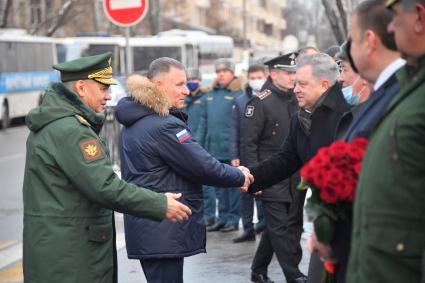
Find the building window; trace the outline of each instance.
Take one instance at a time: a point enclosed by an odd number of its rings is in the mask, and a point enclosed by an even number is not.
[[[272,36],[273,34],[273,24],[269,23],[265,23],[264,26],[264,33],[269,36]]]
[[[42,22],[42,13],[41,0],[31,0],[30,5],[30,21],[31,25],[36,25]]]

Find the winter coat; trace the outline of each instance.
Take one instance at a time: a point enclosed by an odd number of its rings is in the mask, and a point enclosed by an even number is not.
[[[185,122],[186,117],[183,112],[175,110],[169,111],[169,104],[166,95],[147,79],[140,76],[134,76],[129,79],[128,88],[130,96],[119,101],[116,110],[116,116],[119,122],[124,126],[121,133],[121,155],[122,177],[126,180],[137,185],[143,186],[157,192],[167,192],[182,193],[181,202],[189,206],[193,212],[188,221],[173,223],[166,220],[159,223],[125,214],[124,220],[128,257],[134,259],[185,257],[205,252],[206,235],[203,217],[203,205],[202,184],[226,187],[237,187],[242,185],[244,181],[244,176],[238,169],[217,161],[200,146],[192,137],[192,133]]]
[[[201,116],[197,133],[196,138],[205,148],[209,153],[217,159],[223,161],[229,161],[231,158],[229,154],[230,138],[230,126],[232,107],[235,99],[241,95],[243,95],[243,83],[241,79],[235,77],[227,87],[223,88],[216,82],[214,82],[212,90],[203,96],[201,104]]]
[[[185,98],[185,111],[188,115],[188,118],[187,123],[190,129],[194,136],[196,136],[197,130],[198,128],[201,115],[201,99],[209,90],[206,88],[198,88],[192,95],[192,93]]]
[[[425,195],[424,191],[425,179],[425,55],[419,61],[419,70],[414,74],[409,72],[406,66],[397,73],[401,89],[390,103],[385,113],[378,123],[375,131],[370,138],[368,146],[363,161],[354,204],[353,228],[350,259],[347,274],[347,283],[362,282],[425,282]]]
[[[56,282],[116,282],[116,266],[115,235],[112,210],[131,213],[140,217],[148,217],[154,220],[160,220],[165,217],[167,202],[166,197],[124,182],[113,171],[106,146],[98,135],[104,120],[103,115],[96,114],[73,93],[61,83],[52,83],[47,89],[40,106],[31,111],[27,117],[27,124],[31,132],[28,137],[23,191],[24,213],[23,248],[23,266],[25,281],[33,283]]]
[[[350,109],[342,94],[341,89],[339,84],[335,83],[328,91],[322,103],[313,113],[311,119],[311,132],[308,136],[302,128],[299,121],[298,115],[292,116],[290,125],[289,134],[279,150],[269,158],[255,165],[248,167],[253,175],[255,180],[254,184],[250,187],[250,192],[266,188],[283,180],[289,177],[297,171],[317,153],[318,149],[324,146],[328,146],[333,142],[337,124],[343,113]]]

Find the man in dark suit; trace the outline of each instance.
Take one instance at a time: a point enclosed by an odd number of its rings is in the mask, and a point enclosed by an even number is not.
[[[254,166],[248,166],[250,169],[255,181],[250,188],[251,193],[263,189],[267,190],[268,187],[290,177],[315,155],[320,147],[327,146],[333,141],[335,129],[338,121],[344,112],[350,108],[342,95],[340,85],[336,82],[339,75],[338,67],[334,60],[328,55],[324,54],[316,54],[302,58],[297,62],[296,83],[294,91],[300,108],[297,115],[294,115],[291,120],[289,133],[279,151],[266,160]],[[307,282],[307,278],[304,275],[300,274],[287,280],[288,283],[298,283]]]
[[[397,47],[406,59],[407,64],[396,73],[401,89],[392,99],[376,126],[373,134],[370,138],[362,164],[362,169],[356,191],[353,213],[353,230],[350,256],[347,274],[347,283],[364,282],[425,282],[425,208],[424,204],[425,164],[425,44],[425,0],[390,0],[385,4],[393,11],[393,18],[387,29],[394,34]]]
[[[366,0],[358,5],[354,10],[351,19],[351,38],[347,46],[351,46],[350,50],[345,50],[347,55],[351,56],[352,68],[356,71],[373,86],[373,91],[367,100],[359,106],[348,129],[345,133],[343,139],[350,141],[357,137],[369,138],[378,120],[383,114],[394,95],[399,91],[400,87],[396,77],[394,73],[406,63],[400,57],[400,53],[396,51],[396,47],[393,35],[387,32],[386,28],[392,18],[391,12],[384,7],[385,0]],[[321,257],[328,260],[332,257],[336,259],[338,263],[337,273],[337,283],[345,282],[345,274],[349,253],[349,249],[351,234],[351,221],[346,223],[342,223],[336,227],[336,236],[332,244],[332,250],[328,249],[324,249],[322,244],[318,243],[314,243],[314,247],[320,253]],[[332,255],[325,252],[323,251],[332,251]]]

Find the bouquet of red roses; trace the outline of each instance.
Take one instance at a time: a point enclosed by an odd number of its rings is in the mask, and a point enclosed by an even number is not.
[[[311,188],[312,194],[307,201],[306,209],[307,213],[313,220],[316,236],[319,241],[326,244],[331,242],[334,232],[334,222],[338,220],[347,221],[351,218],[353,200],[363,157],[367,144],[367,140],[363,138],[356,138],[350,143],[339,141],[335,142],[328,147],[321,148],[315,156],[307,163],[303,167],[300,172],[302,180],[300,184],[300,189],[304,189]]]

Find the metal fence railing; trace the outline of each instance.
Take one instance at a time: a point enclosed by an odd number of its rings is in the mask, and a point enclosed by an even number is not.
[[[119,170],[120,168],[119,140],[121,125],[116,119],[114,114],[115,110],[115,106],[109,106],[105,108],[106,119],[104,125],[100,133],[101,138],[103,139],[109,148],[110,156],[114,169],[115,170]]]

